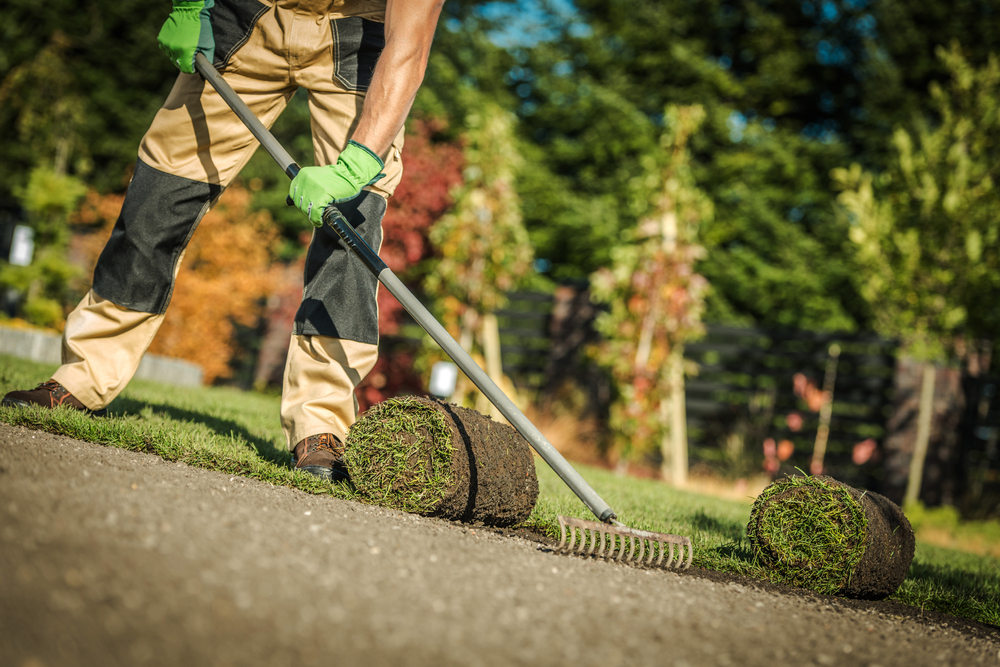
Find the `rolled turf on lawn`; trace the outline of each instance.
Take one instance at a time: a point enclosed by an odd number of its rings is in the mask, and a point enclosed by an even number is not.
[[[375,504],[421,514],[494,526],[509,526],[528,519],[537,499],[538,486],[533,457],[527,441],[511,427],[472,410],[452,405],[430,398],[408,396],[388,400],[369,409],[354,424],[347,435],[345,461],[353,484],[360,495]]]
[[[753,554],[772,574],[772,581],[807,588],[826,594],[837,594],[866,599],[882,599],[894,593],[903,581],[913,558],[915,543],[913,530],[898,506],[879,494],[859,490],[826,476],[788,477],[777,481],[763,491],[753,505],[747,531]]]

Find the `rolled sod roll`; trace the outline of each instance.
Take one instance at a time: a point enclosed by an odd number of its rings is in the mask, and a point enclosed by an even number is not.
[[[527,519],[534,507],[538,494],[538,483],[529,444],[516,430],[475,411],[430,398],[407,396],[387,400],[367,410],[349,430],[346,440],[345,462],[353,485],[361,497],[374,504],[425,515],[495,526],[509,526]]]
[[[884,496],[856,489],[827,476],[787,477],[772,484],[760,494],[753,505],[747,531],[753,554],[771,574],[775,582],[814,590],[826,594],[836,594],[865,599],[882,599],[894,593],[904,580],[913,558],[915,543],[913,530],[900,508]]]

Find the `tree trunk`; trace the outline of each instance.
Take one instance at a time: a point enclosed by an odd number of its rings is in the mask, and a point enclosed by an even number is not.
[[[503,386],[503,378],[501,349],[497,318],[493,313],[487,313],[481,317],[481,338],[487,374],[499,388]],[[506,421],[498,409],[486,399],[485,395],[480,392],[477,408],[499,421]]]
[[[667,432],[661,444],[661,450],[663,461],[661,471],[663,478],[676,486],[683,486],[687,483],[688,463],[688,447],[686,427],[686,414],[683,363],[683,346],[677,344],[672,351],[669,359],[668,386],[667,398],[661,402],[661,418],[667,427]]]
[[[814,450],[810,468],[811,475],[823,475],[825,453],[829,435],[829,428],[832,415],[832,407],[837,367],[840,351],[840,346],[835,343],[829,347],[829,356],[825,373],[823,392],[823,401],[820,412],[820,421],[814,446]]]
[[[914,503],[918,500],[922,480],[924,463],[927,454],[933,410],[934,392],[936,376],[936,368],[933,363],[926,363],[924,367],[918,416],[918,429],[913,453],[910,464],[909,473],[904,500],[904,506]]]

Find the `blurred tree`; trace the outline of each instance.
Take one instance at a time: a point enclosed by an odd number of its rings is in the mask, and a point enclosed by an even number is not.
[[[838,13],[835,22],[804,13],[801,2],[733,3],[720,0],[694,4],[680,1],[625,3],[618,0],[580,0],[576,20],[564,24],[552,41],[513,51],[523,61],[506,73],[510,87],[521,99],[518,110],[526,137],[535,144],[518,186],[524,200],[525,223],[541,257],[553,262],[553,278],[583,277],[609,261],[609,253],[655,205],[658,186],[650,171],[667,104],[700,104],[706,111],[705,123],[690,145],[695,182],[715,203],[716,215],[699,229],[706,252],[698,268],[716,287],[708,297],[706,318],[711,320],[824,329],[854,329],[867,318],[867,307],[849,279],[850,265],[842,250],[846,227],[833,213],[834,194],[826,178],[829,169],[842,163],[848,149],[838,138],[826,87],[846,86],[851,74],[839,59],[818,59],[819,44],[840,30],[840,41],[859,51],[864,46],[849,14]]]
[[[437,253],[424,281],[425,289],[438,303],[443,313],[443,324],[455,333],[462,347],[472,354],[474,337],[478,333],[489,374],[497,384],[501,384],[500,352],[495,313],[507,303],[507,295],[531,272],[533,255],[529,239],[521,221],[520,210],[514,178],[521,161],[513,137],[514,117],[497,105],[485,105],[480,112],[466,119],[469,129],[465,138],[465,156],[464,183],[455,193],[455,208],[432,227],[429,235]]]
[[[865,166],[880,170],[895,158],[895,147],[891,139],[895,128],[901,124],[911,124],[917,117],[936,115],[936,105],[927,94],[930,84],[945,85],[952,75],[947,64],[936,55],[940,46],[947,48],[956,41],[962,44],[964,56],[973,67],[983,67],[1000,42],[1000,12],[993,0],[871,0],[866,21],[870,27],[863,57],[856,67],[857,91],[861,99],[847,122],[859,161]]]
[[[995,342],[1000,318],[1000,203],[996,189],[1000,135],[1000,60],[993,54],[982,67],[973,67],[956,41],[949,50],[939,46],[936,53],[951,77],[947,85],[929,84],[934,110],[933,119],[919,117],[907,127],[898,125],[893,134],[893,149],[884,171],[875,176],[856,163],[849,169],[836,169],[832,175],[842,191],[839,200],[851,222],[850,238],[857,246],[859,292],[872,304],[875,329],[884,336],[901,339],[905,355],[924,362],[915,437],[886,438],[886,464],[891,471],[904,461],[909,462],[904,502],[911,504],[920,498],[926,457],[929,453],[936,405],[949,404],[955,423],[963,401],[956,400],[957,383],[942,397],[936,364],[957,358],[968,363],[970,369],[981,361],[964,358],[976,354],[980,339]],[[954,449],[954,438],[946,436],[935,444],[937,461],[931,467],[940,491],[957,479],[956,489],[962,487],[963,475],[954,473],[960,456]],[[984,500],[970,496],[964,499],[968,507]],[[946,495],[950,503],[959,501],[952,488]],[[901,399],[898,410],[909,410]],[[932,492],[938,502],[945,496]]]
[[[945,87],[933,81],[929,89],[939,123],[919,119],[908,127],[898,126],[893,133],[893,158],[878,176],[856,165],[834,170],[832,176],[842,191],[838,199],[851,221],[850,238],[858,246],[858,290],[872,306],[876,330],[883,335],[902,340],[908,354],[929,360],[942,360],[954,355],[959,341],[994,337],[1000,326],[1000,204],[995,184],[1000,176],[997,157],[1000,144],[1000,61],[992,55],[983,67],[974,68],[956,42],[950,49],[938,48],[938,55],[952,79]]]
[[[31,324],[42,327],[61,329],[67,313],[66,305],[72,297],[72,283],[80,270],[64,261],[69,239],[67,219],[87,189],[77,178],[56,172],[50,168],[40,166],[32,170],[26,186],[18,189],[16,193],[27,216],[27,222],[33,233],[34,253],[29,265],[20,266],[3,262],[0,266],[0,288],[14,289],[20,296],[16,314]]]
[[[705,117],[703,107],[668,107],[665,113],[666,128],[659,141],[663,157],[656,166],[660,183],[660,196],[655,210],[630,234],[631,243],[619,245],[612,250],[613,265],[597,271],[591,279],[594,298],[607,304],[607,310],[597,317],[596,328],[604,337],[594,350],[596,360],[611,371],[617,395],[611,407],[609,425],[616,457],[639,462],[659,455],[674,482],[683,483],[687,472],[686,439],[683,414],[683,343],[702,332],[701,321],[706,280],[695,272],[694,263],[703,251],[696,243],[699,224],[712,218],[712,204],[694,183],[688,144]]]
[[[89,0],[85,3],[62,0],[40,3],[23,0],[8,0],[0,17],[0,92],[0,134],[5,158],[0,165],[0,200],[25,184],[27,175],[39,160],[53,159],[39,152],[54,145],[60,149],[58,163],[65,165],[66,173],[81,176],[100,191],[124,188],[121,176],[135,159],[138,142],[176,78],[176,70],[160,52],[155,36],[170,10],[168,4],[151,11],[149,3],[136,0]]]
[[[49,43],[30,59],[11,69],[0,83],[0,118],[9,118],[13,123],[11,161],[15,162],[19,149],[32,158],[24,166],[26,171],[7,183],[8,192],[18,199],[27,216],[27,223],[33,232],[34,254],[28,266],[0,265],[0,287],[14,289],[20,296],[17,314],[36,326],[60,328],[66,313],[64,307],[75,271],[64,259],[69,239],[67,219],[86,190],[80,179],[68,173],[72,155],[81,153],[80,131],[85,122],[82,100],[73,90],[71,77],[67,72],[68,39],[57,31]],[[77,161],[78,171],[85,171],[86,159]]]

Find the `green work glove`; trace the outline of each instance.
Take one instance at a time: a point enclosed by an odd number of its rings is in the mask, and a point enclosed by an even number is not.
[[[385,176],[381,171],[385,163],[372,151],[363,145],[352,140],[340,155],[336,164],[320,167],[304,167],[291,182],[288,195],[291,204],[296,206],[307,215],[314,225],[318,227],[322,225],[322,213],[328,206],[350,200],[359,195],[362,188],[375,182]]]
[[[195,73],[194,61],[196,53],[203,53],[211,62],[214,58],[214,37],[209,18],[215,0],[173,0],[173,10],[159,32],[158,39],[160,47],[168,56],[172,63],[185,73]]]

